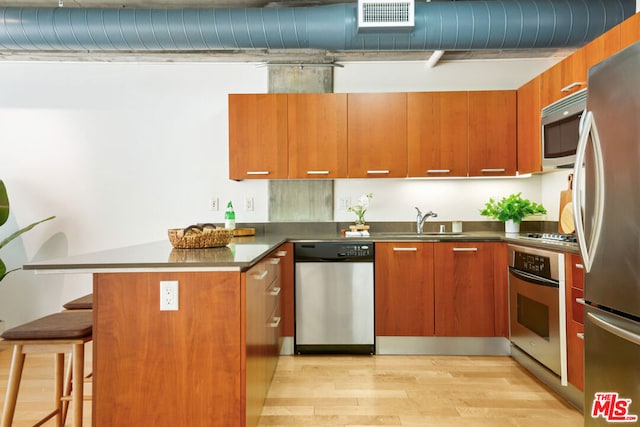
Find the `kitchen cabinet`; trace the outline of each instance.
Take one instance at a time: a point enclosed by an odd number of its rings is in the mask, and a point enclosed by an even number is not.
[[[249,270],[243,275],[246,294],[246,336],[245,340],[246,382],[246,425],[250,426],[257,425],[259,420],[270,382],[277,363],[279,352],[279,341],[278,330],[281,317],[279,300],[281,291],[278,273],[278,266],[280,259],[274,254],[270,255]]]
[[[377,336],[434,336],[434,289],[433,258],[434,244],[421,242],[398,242],[388,243],[375,243],[375,323]]]
[[[347,97],[348,155],[348,178],[359,178],[392,177],[399,178],[407,176],[407,114],[406,93],[349,93]]]
[[[541,77],[539,75],[518,89],[517,94],[517,170],[519,174],[533,173],[542,171],[541,128]]]
[[[496,313],[495,309],[496,303],[494,292],[494,246],[500,243],[470,242],[440,242],[435,245],[434,257],[435,297],[435,335],[445,337],[492,337],[496,335],[495,319]]]
[[[546,71],[541,75],[542,79],[542,91],[541,99],[543,107],[548,105],[572,93],[587,87],[588,73],[588,69],[592,66],[600,62],[620,50],[621,36],[620,26],[616,26],[592,41]]]
[[[582,263],[579,255],[571,254],[567,254],[565,258],[565,276],[567,339],[567,357],[568,381],[580,390],[584,389],[584,322],[583,318],[584,314],[583,306],[575,300],[578,298],[584,298],[584,271],[582,267]]]
[[[588,69],[594,65],[602,61],[620,50],[620,27],[619,24],[586,45],[581,49],[584,53],[584,65],[582,77],[586,83],[588,77]]]
[[[347,178],[347,94],[315,93],[313,94],[288,94],[288,144],[289,178],[295,178],[312,179],[317,178]]]
[[[408,148],[408,176],[413,177],[434,177],[467,176],[468,170],[468,96],[466,91],[458,92],[416,92],[407,94]]]
[[[251,179],[283,179],[288,177],[287,108],[287,94],[229,94],[229,178],[234,180]]]
[[[279,276],[281,291],[280,306],[281,304],[281,312],[280,337],[294,337],[294,331],[294,268],[293,243],[289,242],[281,245],[274,254],[280,258],[279,269]]]
[[[640,40],[640,13],[636,13],[636,14],[619,24],[620,30],[620,49],[623,49]]]
[[[516,174],[516,91],[477,91],[468,93],[469,105],[469,137],[468,144],[469,166],[469,176],[512,176]]]
[[[168,426],[187,425],[194,426],[226,425],[253,426],[257,424],[278,357],[279,277],[275,254],[271,254],[245,273],[237,271],[191,272],[168,271],[94,274],[94,297],[93,424],[101,426],[140,425]],[[179,282],[180,304],[178,311],[159,311],[160,290],[159,283],[168,280]],[[152,401],[154,410],[149,410]]]

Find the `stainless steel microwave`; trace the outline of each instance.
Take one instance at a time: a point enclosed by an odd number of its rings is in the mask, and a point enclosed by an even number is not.
[[[557,101],[542,109],[541,114],[542,136],[542,161],[543,171],[547,171],[565,168],[573,168],[579,138],[581,118],[586,107],[587,89],[583,89]]]

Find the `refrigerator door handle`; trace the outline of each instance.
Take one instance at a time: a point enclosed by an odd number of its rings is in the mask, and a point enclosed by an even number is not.
[[[601,145],[592,111],[585,111],[581,118],[580,138],[576,152],[576,159],[574,167],[574,190],[572,196],[573,213],[577,239],[583,261],[585,272],[590,271],[597,248],[600,236],[603,219],[604,199],[604,169]],[[589,136],[591,136],[594,157],[595,181],[593,215],[595,220],[589,242],[586,241],[585,222],[581,213],[581,195],[585,190],[582,185],[584,181],[583,176],[584,170],[583,165],[588,144]]]
[[[587,313],[588,319],[595,325],[607,331],[608,332],[617,336],[636,345],[640,346],[640,335],[619,327],[608,322],[597,315],[592,313]]]

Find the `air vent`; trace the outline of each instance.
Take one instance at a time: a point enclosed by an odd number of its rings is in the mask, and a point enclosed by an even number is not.
[[[389,31],[411,31],[414,27],[414,12],[415,6],[413,0],[358,0],[358,32]]]

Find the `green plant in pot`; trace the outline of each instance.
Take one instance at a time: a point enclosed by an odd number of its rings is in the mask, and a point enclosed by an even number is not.
[[[531,215],[544,214],[548,213],[542,205],[521,197],[522,192],[516,194],[512,194],[497,201],[492,198],[485,204],[484,208],[479,211],[481,215],[496,219],[505,223],[506,232],[518,232],[520,223],[524,218]]]
[[[3,181],[0,179],[0,226],[4,225],[9,218],[10,210],[8,195]],[[0,242],[0,249],[22,234],[30,230],[40,223],[53,219],[56,216],[52,216],[34,223],[16,231]],[[10,273],[21,268],[14,268],[9,271],[0,257],[0,282]]]

